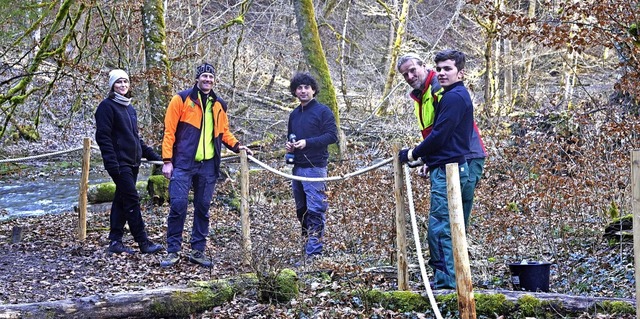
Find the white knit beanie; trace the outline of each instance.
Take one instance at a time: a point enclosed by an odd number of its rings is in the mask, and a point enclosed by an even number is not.
[[[129,80],[129,77],[125,71],[120,69],[115,69],[109,72],[109,89],[112,90],[113,88],[114,83],[118,80],[122,78]]]

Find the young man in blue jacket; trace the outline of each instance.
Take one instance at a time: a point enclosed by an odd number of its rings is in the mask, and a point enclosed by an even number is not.
[[[297,73],[290,82],[290,93],[299,99],[300,105],[291,112],[288,120],[287,141],[285,145],[286,151],[294,155],[292,173],[296,176],[312,178],[327,178],[328,146],[337,142],[337,129],[334,115],[329,107],[316,101],[314,97],[319,93],[318,84],[313,77],[307,73]],[[302,227],[302,234],[305,239],[305,260],[321,255],[323,247],[322,239],[326,219],[325,214],[328,208],[328,202],[326,192],[326,182],[313,182],[292,180],[292,190],[296,205],[297,217]],[[293,133],[295,139],[291,139]]]
[[[417,146],[413,149],[404,149],[399,152],[399,160],[404,163],[415,161],[421,157],[429,168],[431,185],[431,195],[428,236],[430,255],[429,264],[434,272],[434,289],[454,289],[456,285],[447,197],[446,169],[445,165],[449,163],[458,163],[461,190],[468,189],[469,177],[469,168],[466,157],[470,152],[470,144],[474,131],[473,105],[469,94],[463,82],[465,62],[465,54],[459,51],[447,50],[437,53],[435,59],[438,82],[444,89],[442,97],[436,107],[433,128],[429,135]],[[463,201],[468,200],[463,190]]]
[[[399,58],[397,64],[397,70],[402,75],[405,80],[413,89],[409,95],[414,101],[414,112],[420,128],[423,140],[430,134],[433,127],[436,106],[442,97],[443,90],[438,81],[436,72],[428,68],[426,64],[421,57],[414,53],[408,53]],[[468,226],[473,202],[473,196],[476,186],[482,175],[487,154],[477,125],[474,122],[474,129],[470,146],[470,153],[466,155],[469,168],[470,181],[465,189],[462,190],[463,197],[467,199],[463,201],[463,208],[465,225]],[[421,169],[421,176],[427,176],[428,166],[424,165]]]

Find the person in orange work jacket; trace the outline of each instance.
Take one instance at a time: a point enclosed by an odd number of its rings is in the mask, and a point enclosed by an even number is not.
[[[245,149],[249,155],[253,154],[249,148],[240,144],[229,128],[227,113],[227,104],[212,90],[215,83],[215,69],[211,64],[203,63],[196,68],[196,83],[193,88],[180,92],[172,98],[165,116],[165,129],[162,147],[163,175],[170,180],[169,186],[170,210],[167,220],[167,256],[159,263],[163,267],[170,267],[179,262],[183,231],[187,210],[189,190],[193,188],[194,219],[190,239],[191,252],[188,256],[189,261],[205,267],[212,267],[213,263],[205,254],[206,241],[209,231],[209,210],[219,172],[222,144],[235,153]]]

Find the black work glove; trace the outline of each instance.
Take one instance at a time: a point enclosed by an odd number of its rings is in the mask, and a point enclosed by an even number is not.
[[[408,148],[400,150],[398,156],[401,163],[406,163],[414,160],[412,156],[412,149],[409,149]]]

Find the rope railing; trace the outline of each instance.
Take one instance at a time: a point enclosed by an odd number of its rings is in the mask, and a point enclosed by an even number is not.
[[[71,149],[50,153],[37,155],[20,158],[4,159],[0,160],[0,163],[8,163],[25,161],[42,158],[60,155],[77,151],[83,150],[83,147],[78,147],[76,148]]]
[[[393,158],[389,158],[368,167],[340,176],[336,176],[324,178],[306,178],[288,174],[271,167],[265,163],[250,155],[246,156],[252,161],[261,167],[271,172],[283,177],[294,180],[314,182],[325,181],[337,181],[349,179],[349,178],[360,175],[392,162]],[[20,158],[0,159],[0,163],[6,163],[19,162],[55,156],[83,150],[83,147],[77,147],[71,149]],[[144,159],[141,160],[149,164],[162,165],[164,161],[155,161]],[[232,156],[221,159],[224,161],[236,160],[239,156]],[[94,150],[99,150],[98,146],[94,144],[91,144],[90,148]]]
[[[78,231],[80,240],[84,240],[86,233],[86,191],[88,187],[88,170],[89,154],[91,149],[99,150],[99,147],[93,144],[89,138],[85,138],[83,147],[79,147],[62,151],[20,158],[6,159],[0,160],[1,163],[17,162],[59,155],[76,151],[83,150],[83,175],[81,181],[79,200],[79,227]],[[241,159],[242,169],[245,173],[249,170],[245,159],[249,159],[261,167],[270,172],[288,179],[300,181],[319,182],[339,181],[346,180],[352,177],[364,174],[394,161],[394,157],[385,159],[362,169],[342,175],[326,177],[327,178],[313,178],[301,177],[279,171],[245,152],[241,152],[238,156],[223,157],[222,161]],[[416,224],[412,193],[408,167],[404,167],[404,173],[401,168],[396,174],[405,175],[410,212],[418,258],[421,266],[421,274],[424,282],[425,288],[429,296],[429,300],[437,317],[441,318],[435,299],[429,286],[423,259],[421,254],[420,241]],[[241,213],[247,224],[243,226],[243,242],[243,247],[250,247],[248,213],[248,206]],[[163,161],[149,161],[143,158],[143,161],[152,164],[162,165]],[[399,228],[397,236],[404,236],[404,231]],[[248,176],[248,174],[243,174],[243,176]],[[243,183],[248,184],[248,180]],[[402,271],[406,272],[406,268]]]
[[[367,172],[387,164],[393,161],[393,158],[389,158],[370,166],[351,173],[346,174],[341,176],[335,176],[323,178],[311,178],[301,177],[282,172],[273,168],[250,155],[246,155],[249,159],[257,164],[261,167],[273,173],[286,178],[299,181],[317,182],[324,181],[336,181],[345,180],[352,177],[363,174]]]

